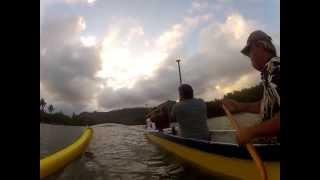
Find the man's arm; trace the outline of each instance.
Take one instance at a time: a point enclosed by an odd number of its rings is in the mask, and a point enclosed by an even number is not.
[[[174,105],[170,113],[169,120],[170,118],[170,122],[177,122],[175,115],[175,105]]]
[[[245,144],[247,143],[254,138],[259,137],[268,137],[277,136],[280,131],[280,113],[279,111],[273,118],[262,123],[256,126],[244,128],[240,129],[239,133],[238,134],[238,140],[239,144]]]
[[[280,130],[280,113],[277,113],[273,118],[262,123],[257,126],[253,127],[253,128],[252,132],[254,137],[270,136],[274,136],[278,135],[278,134]]]

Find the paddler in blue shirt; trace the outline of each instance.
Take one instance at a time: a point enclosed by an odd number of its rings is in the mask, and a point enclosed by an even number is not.
[[[207,123],[207,108],[205,102],[201,99],[197,99],[193,97],[193,90],[191,86],[187,84],[181,84],[178,89],[179,91],[179,102],[174,105],[171,112],[171,122],[178,122],[180,131],[182,137],[189,138],[205,140],[210,140],[209,129]]]

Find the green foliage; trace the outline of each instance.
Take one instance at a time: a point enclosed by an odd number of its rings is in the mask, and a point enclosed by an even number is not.
[[[240,102],[255,102],[261,99],[263,94],[263,86],[261,84],[248,88],[243,89],[239,91],[235,91],[227,94],[222,98],[226,98],[233,99]],[[206,102],[207,106],[207,114],[208,118],[216,117],[225,115],[224,111],[222,108],[221,99],[216,99],[213,101]]]
[[[242,102],[255,102],[261,99],[263,95],[263,87],[260,83],[259,85],[249,88],[242,89],[241,91],[235,91],[227,94],[223,97],[236,100]]]
[[[48,107],[49,114],[50,113],[52,113],[55,109],[51,103]]]
[[[73,125],[85,125],[83,124],[79,124],[77,121],[66,115],[61,112],[53,113],[50,114],[45,112],[40,112],[40,121],[44,123],[53,124]]]
[[[147,113],[160,107],[164,112],[169,113],[175,101],[167,101],[156,107],[144,108],[146,107],[128,108],[106,112],[84,112],[77,115],[74,112],[71,117],[64,114],[61,111],[54,113],[47,113],[42,110],[40,113],[40,122],[48,123],[52,124],[75,125],[81,125],[79,126],[88,125],[92,125],[104,123],[119,123],[129,125],[141,125],[145,124],[145,117]],[[263,85],[258,85],[253,87],[243,89],[239,91],[235,91],[231,93],[226,94],[223,98],[228,98],[236,100],[242,102],[254,102],[259,100],[262,98],[263,90]],[[216,100],[206,102],[207,106],[207,112],[208,118],[214,117],[221,116],[225,115],[221,105],[221,99],[214,99]],[[40,101],[40,107],[45,107],[47,103],[44,101],[43,97]],[[51,105],[47,108],[49,109]]]
[[[45,110],[46,104],[47,104],[45,100],[42,98],[40,100],[40,107],[42,112],[46,111]]]
[[[220,116],[223,116],[225,114],[223,108],[222,110],[221,101],[222,100],[216,99],[213,101],[206,102],[207,108],[207,114],[208,118]]]

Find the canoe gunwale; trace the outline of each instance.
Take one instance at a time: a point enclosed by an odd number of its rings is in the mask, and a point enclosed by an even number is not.
[[[148,131],[147,133],[170,141],[175,143],[196,149],[206,152],[225,156],[247,160],[251,159],[251,157],[245,147],[237,145],[238,144],[226,143],[216,142],[186,138],[185,138],[178,136],[155,131]],[[254,144],[258,152],[264,161],[279,161],[280,159],[280,145],[278,144]]]

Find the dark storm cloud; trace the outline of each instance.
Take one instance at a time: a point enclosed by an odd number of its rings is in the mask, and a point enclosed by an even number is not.
[[[178,39],[186,32],[180,32],[180,28],[174,33],[177,39],[172,39],[168,38],[168,46],[174,44],[182,44],[171,51],[170,49],[167,59],[160,64],[151,77],[138,80],[132,88],[125,88],[115,89],[108,87],[106,82],[96,78],[95,75],[101,68],[101,61],[99,55],[100,51],[99,46],[85,47],[80,40],[81,33],[84,27],[79,24],[80,20],[79,17],[64,17],[45,19],[41,20],[40,48],[41,60],[41,66],[40,70],[41,80],[41,95],[58,109],[68,113],[85,111],[102,110],[107,110],[126,107],[143,106],[146,104],[153,106],[167,100],[176,100],[178,96],[177,88],[179,84],[179,80],[177,64],[175,60],[180,57],[184,57],[181,62],[182,74],[183,82],[191,84],[194,88],[196,97],[208,97],[213,99],[217,93],[214,86],[224,84],[225,86],[236,84],[242,76],[252,73],[254,71],[248,58],[240,54],[240,49],[244,46],[246,39],[251,31],[262,26],[252,23],[245,19],[240,14],[230,15],[231,19],[227,19],[223,22],[213,19],[209,24],[201,27],[199,37],[196,37],[199,50],[195,53],[189,56],[187,50],[185,41]],[[280,34],[277,32],[271,34],[278,50],[280,46]],[[104,83],[104,89],[99,88]],[[183,26],[182,30],[188,29]]]
[[[95,94],[98,85],[98,81],[95,77],[95,74],[100,68],[99,50],[95,47],[86,47],[79,41],[80,34],[83,29],[80,23],[80,17],[71,17],[67,18],[48,20],[42,26],[42,31],[40,37],[41,57],[40,61],[41,65],[40,72],[41,81],[43,88],[47,93],[47,99],[57,103],[62,101],[67,104],[71,104],[79,107],[84,105],[91,101]]]
[[[243,47],[250,32],[257,28],[257,25],[251,24],[241,17],[239,14],[231,16],[231,22],[213,23],[207,27],[201,30],[199,40],[200,48],[198,53],[186,58],[181,61],[182,75],[182,79],[184,83],[189,83],[194,87],[195,95],[202,96],[210,91],[211,95],[210,100],[214,99],[216,94],[214,87],[221,84],[230,85],[234,84],[240,80],[242,76],[248,75],[255,71],[251,65],[251,61],[240,53],[241,48]],[[105,90],[98,98],[99,105],[105,108],[118,108],[124,106],[134,106],[147,104],[151,104],[155,105],[169,99],[176,100],[178,95],[177,88],[179,84],[178,69],[175,59],[185,52],[181,51],[182,47],[174,51],[154,73],[155,75],[151,78],[138,81],[134,87],[130,89],[126,88],[117,91]],[[277,47],[279,47],[279,37],[276,32],[273,38]],[[257,79],[250,79],[244,85],[250,84],[253,85],[258,83]],[[232,29],[239,23],[243,25],[237,30]]]

